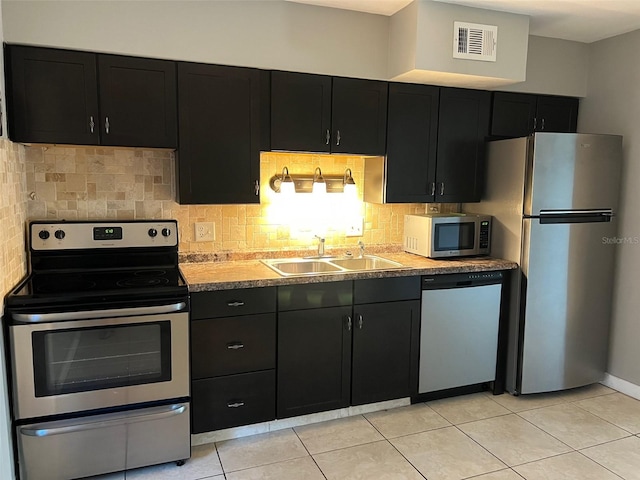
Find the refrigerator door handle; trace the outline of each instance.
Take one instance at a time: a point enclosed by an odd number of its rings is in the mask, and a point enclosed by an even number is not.
[[[615,215],[611,209],[604,210],[565,210],[541,211],[539,216],[530,218],[538,218],[541,224],[577,223],[610,222]]]

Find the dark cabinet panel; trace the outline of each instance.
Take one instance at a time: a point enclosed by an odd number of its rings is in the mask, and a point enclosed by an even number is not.
[[[198,319],[220,317],[272,312],[276,311],[276,287],[264,287],[262,288],[254,288],[223,290],[217,291],[195,292],[191,294],[191,319]]]
[[[326,153],[330,152],[331,104],[331,77],[288,72],[274,71],[271,76],[271,150],[281,150],[322,152]]]
[[[391,83],[389,87],[386,174],[386,202],[391,203],[425,203],[433,200],[435,183],[439,96],[440,88],[431,86]]]
[[[307,310],[280,312],[278,318],[277,379],[277,418],[283,418],[345,407],[349,405],[350,389],[351,327],[351,306]]]
[[[384,155],[386,151],[386,138],[388,86],[386,82],[334,77],[333,82],[332,107],[332,127],[331,152],[336,153],[348,153],[368,155]]]
[[[351,404],[357,405],[411,396],[417,376],[416,363],[418,352],[414,340],[417,336],[420,301],[409,301],[359,305],[354,308],[354,319]]]
[[[9,135],[12,141],[20,142],[60,143],[86,145],[96,145],[100,144],[99,131],[99,117],[97,85],[96,54],[90,53],[43,48],[16,46],[6,46],[8,119]]]
[[[199,433],[272,420],[275,418],[275,370],[242,374],[192,381],[192,433]]]
[[[259,203],[259,157],[261,136],[260,131],[261,107],[260,102],[261,82],[268,81],[268,73],[256,69],[187,63],[178,63],[179,130],[178,195],[180,204],[241,204]]]
[[[274,313],[194,320],[191,325],[191,371],[192,379],[196,379],[251,371],[271,369],[275,368],[276,328],[276,317]]]
[[[450,88],[442,88],[440,96],[436,178],[436,202],[470,202],[479,201],[482,193],[485,140],[489,132],[491,93],[487,91]]]
[[[101,115],[101,136],[103,145],[144,147],[145,146],[177,148],[177,117],[176,72],[175,62],[160,60],[107,55],[98,55],[98,62]]]
[[[292,310],[311,309],[340,306],[351,306],[353,298],[353,290],[352,281],[341,281],[337,282],[332,282],[308,284],[291,285],[278,287],[278,308],[279,312]]]
[[[579,102],[578,98],[503,92],[495,92],[493,99],[493,108],[491,128],[491,135],[495,137],[504,137],[509,138],[526,136],[534,132],[554,132],[575,133],[577,129],[577,118]]]
[[[354,281],[354,305],[361,304],[405,300],[420,299],[421,293],[421,279],[418,275],[408,277],[386,278],[374,278]]]

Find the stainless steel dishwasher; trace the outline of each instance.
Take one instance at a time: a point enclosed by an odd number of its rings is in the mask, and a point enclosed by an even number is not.
[[[503,272],[481,272],[423,276],[422,283],[420,350],[418,395],[446,391],[460,387],[480,386],[495,380],[498,350],[498,342]]]

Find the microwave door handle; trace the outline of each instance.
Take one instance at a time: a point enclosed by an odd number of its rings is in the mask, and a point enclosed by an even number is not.
[[[164,407],[159,411],[155,411],[150,413],[135,415],[117,413],[103,416],[101,420],[91,422],[84,418],[64,426],[47,428],[46,423],[33,425],[24,427],[20,427],[20,433],[27,436],[31,436],[40,437],[72,433],[126,424],[158,420],[170,417],[184,413],[186,409],[185,405],[181,404]]]

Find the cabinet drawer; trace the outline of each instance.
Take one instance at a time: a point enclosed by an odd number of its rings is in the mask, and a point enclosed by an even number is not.
[[[198,380],[192,381],[192,433],[199,433],[271,420],[275,419],[275,370],[261,372],[242,374],[209,379]]]
[[[354,304],[378,303],[383,302],[409,300],[420,299],[420,276],[413,276],[411,277],[381,278],[374,279],[356,280],[354,283]]]
[[[192,378],[195,379],[275,368],[276,320],[275,312],[265,314],[198,320],[193,321],[191,327],[192,365]]]
[[[252,314],[257,313],[267,313],[276,311],[276,294],[275,287],[268,287],[264,288],[254,288],[227,290],[204,292],[196,292],[191,294],[191,319],[198,319]]]
[[[340,281],[338,282],[332,282],[282,286],[278,287],[278,311],[284,311],[330,307],[349,306],[352,304],[353,293],[351,281]]]

